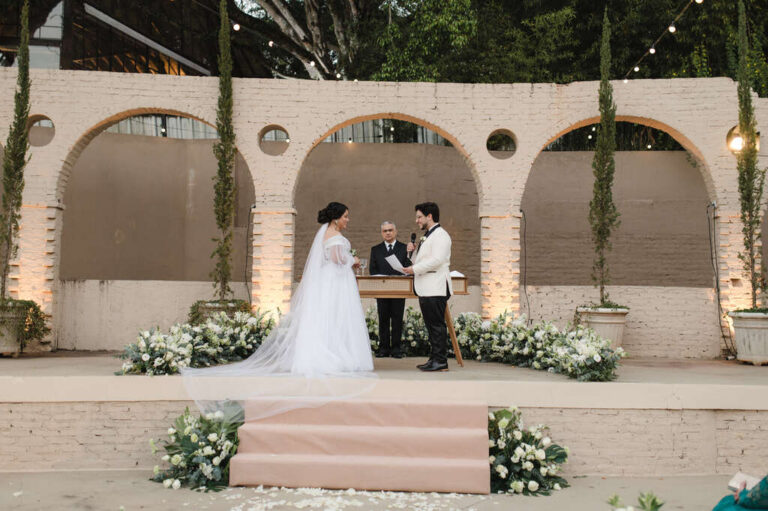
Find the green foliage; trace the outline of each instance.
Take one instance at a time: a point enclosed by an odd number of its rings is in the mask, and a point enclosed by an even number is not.
[[[738,183],[744,250],[738,254],[745,273],[749,278],[752,309],[757,308],[757,293],[766,286],[758,268],[761,232],[760,225],[760,213],[766,170],[757,168],[756,123],[752,102],[750,69],[748,64],[749,46],[745,8],[743,0],[739,0],[739,64],[737,73],[739,110],[739,131],[744,142],[741,150],[737,154]]]
[[[243,409],[235,403],[231,402],[227,404],[231,410],[196,417],[186,408],[184,413],[175,420],[173,426],[168,431],[168,440],[164,441],[165,455],[161,458],[168,464],[164,470],[157,465],[150,480],[163,483],[166,488],[178,489],[183,486],[219,491],[227,487],[229,480],[229,462],[237,451],[239,442],[237,430],[243,423]],[[153,440],[149,440],[154,455],[158,450]]]
[[[611,83],[610,85],[611,51],[610,42],[611,30],[606,8],[604,15],[601,51],[601,77],[599,91],[600,125],[597,131],[597,142],[592,166],[594,175],[593,196],[590,202],[589,221],[591,226],[595,255],[592,277],[600,292],[600,304],[606,303],[608,297],[605,288],[609,281],[609,274],[606,256],[611,247],[610,238],[612,233],[619,225],[619,214],[613,201],[612,191],[615,169],[616,125],[615,121],[616,107],[613,101]]]
[[[248,301],[237,299],[239,300],[229,300],[224,302],[201,300],[194,302],[189,311],[188,316],[188,323],[192,325],[197,325],[205,322],[208,318],[205,312],[224,312],[230,315],[236,312],[243,312],[247,313],[251,311],[251,307]]]
[[[41,339],[51,331],[47,324],[47,317],[36,302],[28,300],[0,299],[0,310],[13,317],[0,320],[0,324],[9,328],[9,331],[16,332],[16,338],[22,351],[30,341]]]
[[[626,511],[630,509],[634,509],[637,511],[659,511],[665,503],[651,492],[647,493],[641,493],[638,498],[638,506],[634,507],[628,506],[624,508],[619,495],[614,495],[606,502],[614,508],[614,511]]]
[[[470,0],[409,0],[400,3],[405,10],[412,13],[404,22],[388,24],[379,38],[379,45],[384,55],[384,60],[379,71],[375,72],[372,78],[376,80],[403,81],[452,81],[447,71],[450,67],[450,61],[456,59],[459,53],[476,34],[477,26],[476,12],[472,7]]]
[[[0,211],[0,254],[2,254],[2,276],[0,284],[0,299],[7,297],[7,281],[10,268],[10,260],[16,255],[18,248],[17,241],[19,230],[20,211],[24,186],[24,168],[27,162],[28,138],[28,121],[30,106],[29,45],[29,0],[24,0],[21,15],[21,30],[18,54],[18,63],[17,86],[14,98],[14,116],[7,139],[3,156],[3,184],[2,207]]]
[[[216,222],[221,237],[214,239],[217,244],[212,256],[216,261],[215,267],[211,274],[219,301],[224,301],[233,294],[229,284],[231,277],[231,261],[234,217],[235,213],[236,189],[234,178],[234,169],[236,149],[233,120],[232,62],[230,42],[230,24],[227,11],[227,0],[221,0],[220,5],[219,58],[219,93],[216,124],[219,137],[213,148],[218,164],[217,174],[214,178],[214,206]]]

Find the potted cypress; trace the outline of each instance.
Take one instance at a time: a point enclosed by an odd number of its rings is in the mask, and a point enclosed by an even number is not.
[[[602,38],[600,53],[600,68],[601,76],[599,92],[600,123],[597,134],[596,148],[592,166],[594,178],[593,197],[590,203],[589,217],[595,253],[592,277],[600,293],[600,303],[577,308],[577,317],[601,337],[611,340],[614,348],[621,346],[628,308],[610,301],[606,289],[609,279],[609,275],[606,255],[611,248],[610,235],[619,224],[619,214],[613,201],[612,188],[615,169],[615,118],[616,106],[613,102],[612,93],[612,86],[609,82],[611,53],[610,44],[610,25],[606,9],[604,13]]]
[[[757,169],[758,137],[751,95],[750,81],[747,58],[749,49],[747,37],[745,8],[742,0],[740,0],[738,36],[739,42],[739,62],[737,74],[738,85],[739,119],[738,131],[742,141],[741,149],[736,152],[743,241],[743,250],[739,255],[745,274],[749,277],[751,307],[732,311],[728,314],[733,320],[735,346],[738,360],[760,365],[768,363],[768,308],[758,306],[757,294],[765,288],[764,276],[759,272],[758,264],[760,232],[761,228],[760,212],[766,169]]]
[[[46,324],[46,319],[38,304],[30,300],[18,300],[10,298],[7,286],[10,268],[10,262],[17,253],[20,213],[24,183],[24,168],[27,162],[29,102],[30,94],[29,61],[29,1],[25,0],[21,11],[21,29],[18,59],[17,89],[14,98],[14,117],[9,131],[2,163],[3,177],[3,187],[2,204],[0,211],[0,253],[2,257],[2,272],[0,278],[0,354],[18,355],[29,341],[43,338],[50,330]]]
[[[203,300],[194,303],[190,311],[190,322],[198,324],[217,312],[233,313],[237,311],[250,311],[250,305],[246,301],[232,299],[233,292],[230,286],[231,276],[231,260],[236,197],[234,170],[236,151],[233,121],[232,61],[231,52],[231,29],[226,0],[221,0],[219,8],[220,16],[219,45],[219,93],[216,125],[219,137],[213,148],[218,164],[217,174],[214,179],[214,208],[219,237],[215,239],[216,247],[211,257],[217,262],[210,275],[213,279],[216,297],[210,301]]]

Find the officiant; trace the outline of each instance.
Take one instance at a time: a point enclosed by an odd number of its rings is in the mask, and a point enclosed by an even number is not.
[[[405,299],[381,299],[376,300],[379,320],[379,348],[375,356],[380,357],[404,358],[405,351],[401,342]],[[407,245],[397,241],[397,230],[395,224],[390,221],[386,221],[381,224],[381,233],[383,242],[371,248],[370,261],[370,275],[403,275],[394,270],[386,260],[388,256],[395,255],[403,266],[411,266],[407,253]]]

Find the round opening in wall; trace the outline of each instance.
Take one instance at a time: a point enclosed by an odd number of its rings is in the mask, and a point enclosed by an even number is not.
[[[516,144],[514,136],[511,131],[504,129],[500,129],[492,132],[489,136],[486,142],[486,148],[492,156],[498,159],[506,159],[511,157],[516,151]]]
[[[270,125],[261,130],[260,136],[260,149],[266,154],[273,156],[277,156],[283,153],[287,149],[290,142],[290,138],[288,133],[283,127],[276,125]]]
[[[55,128],[51,119],[43,115],[33,115],[28,118],[29,142],[31,146],[39,147],[48,145],[54,137],[55,133]]]

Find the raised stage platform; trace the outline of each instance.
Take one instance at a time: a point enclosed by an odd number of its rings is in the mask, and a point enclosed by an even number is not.
[[[768,453],[768,369],[721,360],[625,359],[614,383],[582,383],[557,375],[516,367],[468,361],[463,370],[452,361],[449,373],[424,374],[414,368],[422,359],[376,359],[376,370],[380,378],[373,391],[360,399],[419,402],[484,402],[490,407],[521,406],[527,424],[543,423],[550,426],[552,438],[572,451],[564,472],[566,476],[593,474],[634,476],[731,474],[738,470],[763,474]],[[56,353],[15,359],[0,359],[0,436],[8,440],[0,444],[0,455],[5,461],[0,471],[149,468],[159,462],[150,452],[148,438],[162,439],[174,417],[190,404],[179,376],[114,376],[121,363],[110,354]]]

